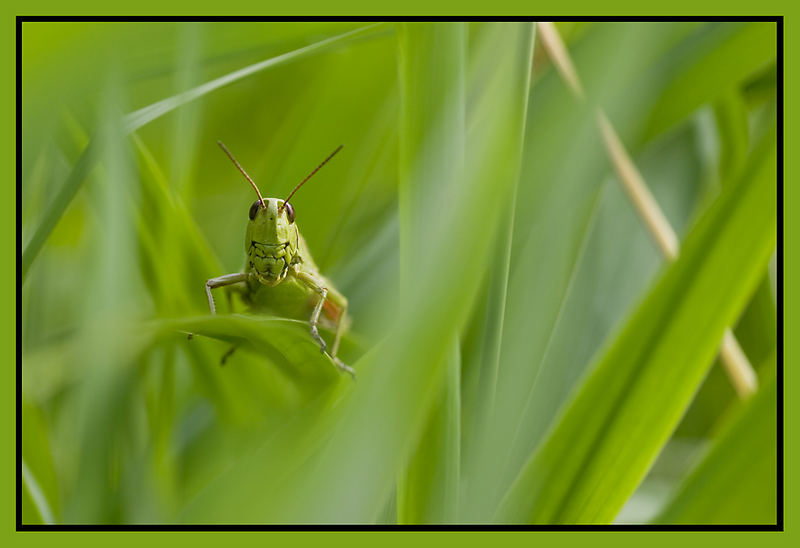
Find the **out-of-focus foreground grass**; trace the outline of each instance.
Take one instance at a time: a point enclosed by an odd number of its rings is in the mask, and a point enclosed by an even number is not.
[[[321,23],[96,24],[24,23],[23,28],[22,346],[24,523],[333,523],[518,522],[533,523],[776,523],[776,29],[773,23],[559,24],[585,87],[586,103],[575,99],[537,42],[534,24],[373,25]],[[349,299],[353,324],[341,351],[359,379],[341,378],[318,351],[303,322],[248,315],[235,307],[209,317],[203,286],[206,279],[241,270],[251,188],[215,145],[223,140],[268,196],[283,197],[339,143],[346,148],[294,197],[297,222],[322,270]],[[665,262],[615,176],[595,124],[595,107],[602,106],[681,239],[682,253],[675,263]],[[732,326],[759,378],[759,390],[740,401],[715,357],[725,327]],[[232,343],[241,347],[222,368],[218,362]]]

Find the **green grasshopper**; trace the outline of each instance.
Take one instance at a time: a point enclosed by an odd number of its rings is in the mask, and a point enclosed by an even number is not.
[[[312,258],[308,247],[295,222],[296,213],[289,201],[297,190],[336,154],[342,149],[342,144],[295,187],[285,200],[270,198],[264,199],[255,183],[221,141],[217,143],[256,191],[257,199],[249,209],[249,220],[245,237],[246,265],[244,271],[209,279],[205,286],[211,313],[215,315],[216,311],[211,289],[234,284],[243,284],[242,295],[253,311],[270,313],[296,319],[309,319],[311,336],[319,345],[322,353],[330,359],[340,371],[345,371],[354,376],[354,370],[336,357],[341,337],[349,322],[347,316],[347,300],[319,271]],[[318,323],[335,329],[335,338],[330,351],[318,331]]]

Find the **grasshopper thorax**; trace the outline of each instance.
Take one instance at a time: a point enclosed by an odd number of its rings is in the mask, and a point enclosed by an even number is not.
[[[299,233],[294,221],[294,210],[290,204],[284,205],[284,201],[276,198],[266,198],[257,201],[251,207],[249,214],[250,220],[246,231],[245,246],[248,257],[248,269],[263,285],[274,286],[281,282],[286,276],[290,267],[298,262]]]

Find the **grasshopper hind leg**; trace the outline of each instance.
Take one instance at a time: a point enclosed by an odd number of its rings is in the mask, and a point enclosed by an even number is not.
[[[346,308],[346,300],[344,303],[344,308],[338,322],[335,339],[330,354],[327,350],[327,345],[320,335],[318,329],[319,317],[326,299],[329,298],[329,292],[322,282],[312,275],[306,272],[298,271],[296,273],[297,278],[319,294],[320,297],[313,311],[309,322],[310,326],[310,332],[313,339],[319,344],[321,352],[330,359],[339,371],[348,373],[355,379],[355,372],[353,368],[345,364],[336,356],[342,332],[345,326],[344,315]]]

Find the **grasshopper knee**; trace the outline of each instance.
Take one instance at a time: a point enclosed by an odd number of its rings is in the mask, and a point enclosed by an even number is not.
[[[216,313],[214,299],[211,290],[214,286],[212,282],[215,281],[212,279],[208,279],[205,285],[210,311],[211,315]]]

